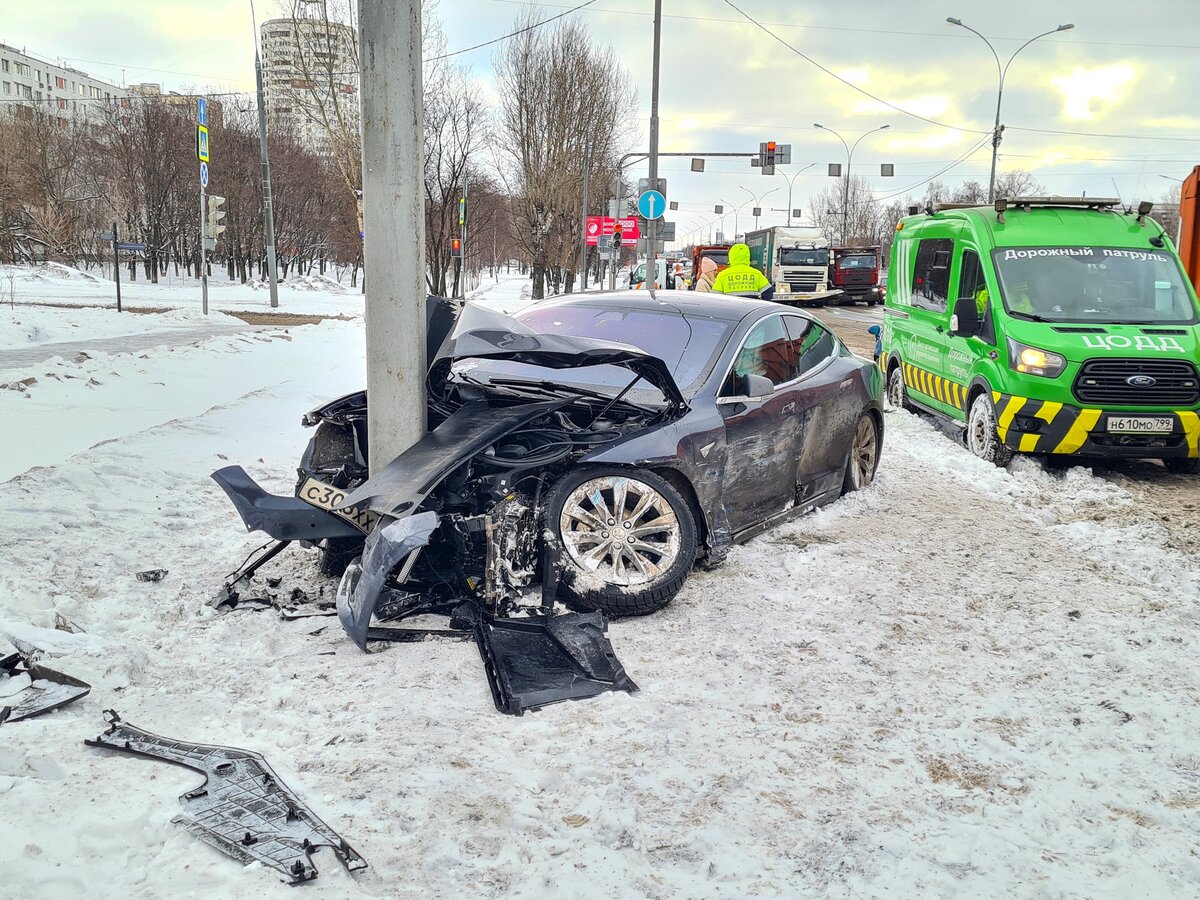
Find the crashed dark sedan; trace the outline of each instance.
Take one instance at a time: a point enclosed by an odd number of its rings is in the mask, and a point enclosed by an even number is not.
[[[428,434],[419,442],[368,477],[366,394],[351,394],[309,413],[303,421],[318,428],[301,461],[295,498],[267,495],[236,465],[214,473],[250,527],[280,539],[319,543],[329,574],[345,568],[338,594],[338,616],[355,642],[365,649],[373,617],[397,619],[425,612],[447,612],[467,599],[498,619],[518,610],[530,588],[540,583],[543,610],[559,601],[574,609],[623,616],[651,613],[672,601],[696,563],[717,564],[731,545],[872,481],[882,442],[881,376],[877,367],[855,356],[815,318],[767,301],[662,291],[568,296],[530,306],[511,317],[467,303],[428,371]]]

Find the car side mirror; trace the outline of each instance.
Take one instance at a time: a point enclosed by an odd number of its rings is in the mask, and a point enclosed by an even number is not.
[[[881,333],[881,326],[877,325],[871,325],[868,330],[869,334],[878,337]]]
[[[956,301],[950,323],[950,331],[953,335],[965,337],[975,336],[979,333],[980,325],[980,320],[975,298],[971,297],[963,297]]]
[[[745,375],[745,382],[746,396],[752,399],[760,399],[769,396],[774,393],[774,385],[769,378],[760,375],[750,374]]]

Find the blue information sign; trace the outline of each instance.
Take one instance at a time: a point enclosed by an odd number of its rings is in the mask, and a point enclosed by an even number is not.
[[[209,167],[207,162],[200,162],[200,183],[202,188],[207,188],[209,181]]]
[[[657,219],[663,217],[666,207],[666,202],[663,194],[655,190],[650,190],[641,194],[638,200],[638,212],[644,219]]]
[[[197,124],[207,126],[207,104],[205,98],[197,97]]]

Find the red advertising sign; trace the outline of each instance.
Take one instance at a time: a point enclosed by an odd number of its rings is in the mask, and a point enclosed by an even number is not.
[[[623,246],[635,246],[639,236],[638,222],[637,217],[628,217],[617,219],[605,216],[588,216],[586,226],[586,242],[588,246],[598,246],[600,236],[610,236],[615,233],[617,222],[621,224]]]

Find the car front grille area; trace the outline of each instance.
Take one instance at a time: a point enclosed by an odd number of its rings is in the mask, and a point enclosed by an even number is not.
[[[1191,406],[1200,401],[1200,378],[1194,365],[1186,360],[1097,359],[1085,362],[1075,380],[1072,390],[1079,401],[1086,404],[1109,404],[1135,406]]]
[[[793,292],[812,292],[816,291],[819,284],[819,279],[815,278],[807,279],[797,279],[793,277],[789,284],[790,288]]]

